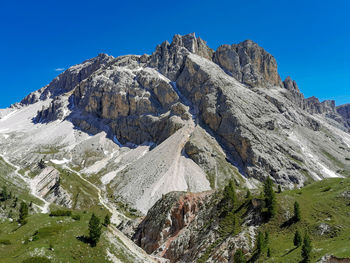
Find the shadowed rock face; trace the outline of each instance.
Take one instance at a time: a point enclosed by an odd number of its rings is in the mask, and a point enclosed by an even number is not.
[[[337,111],[347,123],[347,124],[350,128],[350,104],[347,104],[339,106],[336,108]]]

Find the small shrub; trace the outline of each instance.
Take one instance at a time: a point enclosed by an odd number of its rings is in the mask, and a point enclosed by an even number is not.
[[[51,217],[66,216],[72,216],[72,211],[66,210],[55,210],[57,211],[53,211],[48,215]]]
[[[325,188],[321,191],[323,192],[327,192],[331,190],[331,187],[329,186]]]
[[[71,216],[73,220],[78,221],[80,221],[81,217],[80,215],[73,215]]]
[[[0,240],[0,244],[3,245],[10,245],[11,243],[11,241],[6,239],[7,240],[3,239],[5,240]]]
[[[39,239],[39,234],[38,236],[39,232],[37,231],[35,231],[32,238],[32,241],[35,241]]]
[[[104,219],[104,226],[106,226],[107,227],[110,223],[110,216],[111,215],[107,214]]]
[[[23,263],[51,263],[51,260],[47,258],[43,257],[33,257],[26,259],[21,262]]]
[[[246,263],[246,260],[243,252],[242,249],[239,249],[235,252],[234,257],[234,262],[237,263]]]

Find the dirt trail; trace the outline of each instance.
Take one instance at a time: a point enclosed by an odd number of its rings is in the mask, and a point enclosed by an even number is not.
[[[62,166],[68,170],[78,175],[82,180],[90,185],[94,188],[95,188],[98,194],[99,202],[112,214],[111,221],[113,224],[117,225],[121,223],[123,219],[128,221],[128,218],[124,215],[117,211],[114,207],[109,205],[107,199],[103,198],[101,194],[101,189],[99,188],[94,184],[87,180],[78,172],[73,170],[66,165]],[[137,257],[141,259],[145,262],[150,262],[154,263],[158,261],[156,261],[143,250],[122,233],[122,232],[112,225],[110,225],[108,229],[119,238],[128,249],[134,253]]]
[[[30,193],[38,199],[41,200],[44,204],[45,205],[41,206],[35,204],[37,207],[41,209],[41,213],[48,213],[49,211],[49,209],[50,203],[48,202],[43,198],[39,195],[37,194],[36,189],[36,185],[33,179],[31,179],[28,175],[29,171],[25,172],[24,176],[19,173],[20,167],[10,162],[5,156],[0,154],[4,161],[9,164],[15,168],[15,174],[20,178],[26,183],[30,190]]]

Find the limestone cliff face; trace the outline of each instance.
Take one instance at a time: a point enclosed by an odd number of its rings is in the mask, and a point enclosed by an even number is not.
[[[177,35],[174,36],[171,44],[167,41],[163,42],[162,44],[157,46],[155,51],[149,58],[148,66],[158,68],[161,73],[171,80],[175,81],[180,71],[185,58],[191,53],[196,54],[205,58],[211,60],[214,52],[206,44],[206,42],[201,39],[196,37],[194,33],[183,36]]]
[[[183,126],[180,120],[172,118],[171,106],[180,100],[170,84],[170,80],[160,74],[152,68],[142,67],[141,57],[135,56],[126,56],[117,59],[109,66],[108,70],[99,72],[92,77],[80,83],[74,91],[74,104],[86,113],[106,121],[113,132],[122,143],[129,142],[140,144],[146,141],[161,142]]]
[[[52,203],[70,208],[72,207],[72,201],[68,193],[61,187],[60,182],[60,176],[59,171],[52,167],[47,167],[42,170],[40,174],[34,177],[33,182],[35,186],[37,194],[49,202]]]
[[[320,101],[313,97],[305,99],[295,81],[288,77],[285,81],[281,82],[274,57],[252,41],[245,41],[239,44],[221,46],[215,52],[208,47],[205,42],[193,34],[183,36],[175,35],[171,43],[165,42],[157,46],[153,54],[140,56],[132,55],[113,58],[104,54],[71,68],[59,76],[51,84],[27,98],[27,102],[46,97],[53,99],[50,104],[39,112],[35,120],[43,122],[58,119],[68,119],[80,129],[95,134],[102,130],[122,143],[141,144],[145,142],[154,142],[158,145],[189,123],[199,126],[205,132],[196,134],[203,139],[189,140],[183,151],[211,178],[211,186],[219,186],[228,178],[227,174],[237,170],[247,177],[262,180],[268,175],[273,176],[276,182],[291,188],[297,185],[301,186],[309,178],[322,178],[327,177],[322,167],[337,171],[339,167],[324,156],[324,149],[313,147],[321,140],[327,140],[327,132],[322,131],[322,123],[337,121],[338,126],[344,127],[344,118],[336,110],[334,101]],[[337,158],[343,154],[338,150],[343,148],[341,139],[337,138],[334,144],[325,144],[327,151]],[[207,148],[216,149],[214,158],[203,146],[207,143]],[[308,148],[298,143],[306,137]],[[310,154],[319,157],[308,162]],[[208,139],[205,134],[210,134],[213,139]]]
[[[217,64],[239,81],[250,86],[264,86],[268,85],[273,86],[277,86],[281,85],[281,80],[277,70],[277,63],[274,57],[251,40],[247,40],[241,43],[230,45],[222,45],[215,51],[214,60]]]

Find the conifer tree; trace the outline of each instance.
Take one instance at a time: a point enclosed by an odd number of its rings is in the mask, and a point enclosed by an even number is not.
[[[265,238],[262,232],[260,231],[258,232],[257,241],[257,252],[259,255],[262,254],[265,248]]]
[[[92,247],[96,246],[97,242],[98,242],[101,235],[101,228],[100,219],[93,213],[89,222],[89,237],[91,244]]]
[[[19,212],[19,216],[18,223],[20,223],[22,225],[27,224],[26,219],[28,215],[28,205],[24,202],[22,201],[20,205]]]
[[[235,252],[234,257],[234,262],[237,263],[246,263],[246,259],[243,253],[242,249],[239,249]]]
[[[16,208],[18,199],[16,196],[12,206],[14,208]]]
[[[267,214],[269,219],[275,216],[276,212],[276,198],[275,193],[273,189],[273,183],[269,176],[265,181],[264,184],[264,192],[265,202],[267,209]]]
[[[299,247],[302,243],[302,237],[299,231],[297,230],[295,233],[293,242],[296,247]]]
[[[265,239],[264,237],[265,245],[266,246],[267,246],[269,242],[269,234],[266,230],[265,235]]]
[[[311,256],[312,246],[310,236],[309,238],[308,234],[305,234],[304,240],[301,253],[303,260],[302,262],[307,263],[311,262]]]
[[[249,189],[248,188],[246,195],[246,199],[248,199],[248,201],[251,197],[251,193]]]
[[[11,209],[10,210],[8,214],[8,218],[11,218],[12,220],[13,216],[13,213]]]
[[[237,200],[233,182],[231,179],[228,184],[225,187],[223,191],[223,199],[222,199],[220,204],[219,207],[221,209],[222,213],[220,216],[220,217],[224,217],[234,210]]]
[[[107,227],[110,223],[110,216],[111,215],[107,214],[104,219],[104,225]]]
[[[237,200],[235,191],[234,186],[234,184],[232,180],[230,180],[228,184],[228,185],[225,186],[224,193],[224,198],[229,201],[232,205],[232,207],[234,207],[236,203]]]
[[[44,159],[41,159],[38,164],[38,165],[40,169],[44,169],[46,166],[44,161],[42,160]]]
[[[8,195],[7,188],[8,187],[4,186],[2,188],[2,198],[5,202],[8,198]]]
[[[294,220],[297,222],[301,220],[301,215],[299,203],[296,201],[295,200],[294,207]]]
[[[281,193],[282,191],[281,185],[278,185],[278,193]]]

